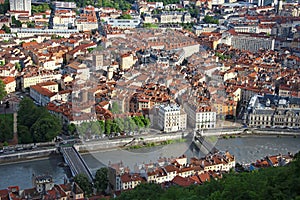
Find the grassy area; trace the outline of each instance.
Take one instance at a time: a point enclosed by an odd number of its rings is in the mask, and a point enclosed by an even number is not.
[[[218,139],[218,137],[216,136],[208,136],[204,138],[206,139],[205,140],[209,141],[211,143],[216,143]]]
[[[157,24],[149,23],[144,23],[143,26],[143,28],[158,28],[158,25]]]
[[[170,140],[154,143],[156,142],[152,142],[141,145],[133,145],[127,148],[130,149],[137,149],[150,147],[159,146],[171,144],[184,142],[187,140],[185,139],[177,139],[175,140]]]

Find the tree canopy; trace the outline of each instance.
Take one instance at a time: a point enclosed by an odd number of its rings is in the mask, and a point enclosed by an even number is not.
[[[9,0],[5,0],[3,4],[0,4],[0,14],[6,14],[6,13],[9,9]]]
[[[6,33],[9,33],[7,34],[11,33],[11,29],[6,25],[4,24],[1,29],[2,30]]]
[[[44,12],[48,10],[50,10],[50,8],[49,4],[45,3],[44,4],[38,5],[37,6],[33,5],[32,6],[32,12],[33,14],[36,13]]]
[[[95,183],[94,185],[98,192],[105,192],[106,188],[107,190],[108,182],[108,169],[105,167],[98,169],[95,176]]]
[[[132,16],[129,14],[123,14],[119,17],[117,18],[119,19],[132,19]]]
[[[0,79],[0,102],[7,94],[7,93],[5,89],[5,85],[3,81]]]
[[[79,0],[68,0],[66,1],[71,1],[76,3],[77,7],[84,7],[88,5],[91,5],[97,7],[111,7],[117,9],[119,9],[123,11],[129,10],[131,8],[131,4],[135,2],[132,0],[83,0],[85,1]],[[67,0],[63,0],[65,1]]]
[[[179,4],[180,2],[180,0],[147,0],[150,2],[159,2],[157,1],[162,2],[163,2],[164,5],[173,4]]]
[[[12,16],[12,23],[15,27],[19,28],[23,26],[22,25],[21,21],[16,19],[15,16]]]
[[[60,133],[62,129],[62,125],[60,120],[56,117],[52,115],[43,107],[39,107],[35,106],[32,100],[28,98],[24,98],[20,103],[18,113],[18,134],[20,143],[43,142],[51,141],[53,139]]]
[[[12,139],[13,137],[13,114],[1,114],[0,117],[0,143],[6,142]]]
[[[92,190],[92,183],[89,182],[88,177],[84,174],[79,174],[74,177],[74,180],[84,192],[84,195],[87,197],[91,195],[93,191]]]
[[[214,18],[214,17],[206,15],[203,20],[204,22],[214,24],[219,24],[219,20]]]

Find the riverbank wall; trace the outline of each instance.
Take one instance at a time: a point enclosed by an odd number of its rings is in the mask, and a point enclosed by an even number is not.
[[[7,154],[4,154],[0,155],[0,164],[4,163],[8,163],[26,160],[31,160],[46,157],[48,157],[53,154],[58,154],[57,148],[48,148],[50,149],[36,150],[29,151],[23,152],[19,152]]]
[[[296,131],[292,131],[280,130],[273,131],[269,130],[252,130],[252,134],[255,135],[270,135],[285,136],[300,136],[300,130]]]
[[[171,140],[175,140],[182,139],[188,136],[189,135],[188,133],[178,132],[179,133],[174,133],[151,135],[143,135],[137,136],[130,138],[114,139],[110,140],[98,141],[86,142],[82,144],[76,144],[73,146],[77,149],[76,150],[80,152],[95,151],[111,149],[120,148],[132,145],[138,145],[142,143],[149,143],[151,142],[156,143]]]
[[[244,136],[260,135],[265,136],[271,135],[282,136],[300,136],[300,130],[297,131],[293,130],[286,130],[282,129],[276,130],[269,130],[251,129],[242,129],[238,130],[229,130],[231,131],[225,130],[206,130],[199,133],[202,136],[221,136],[219,137],[228,136],[233,136],[235,135]]]
[[[113,149],[120,148],[133,145],[139,145],[142,143],[148,143],[152,142],[156,143],[171,140],[176,140],[186,138],[189,134],[190,138],[193,134],[187,131],[188,132],[182,132],[168,133],[153,135],[141,135],[129,138],[122,138],[118,139],[104,140],[85,142],[82,144],[75,144],[74,146],[78,152],[82,152],[97,151]],[[300,136],[300,132],[284,130],[281,131],[277,130],[266,130],[244,129],[239,129],[235,130],[206,130],[199,133],[202,136],[215,136],[221,138],[225,136],[239,136],[243,137],[252,136],[274,136],[272,135],[281,136]]]

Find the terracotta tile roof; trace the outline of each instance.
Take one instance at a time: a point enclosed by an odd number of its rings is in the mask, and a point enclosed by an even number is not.
[[[198,175],[201,182],[203,183],[210,180],[210,176],[208,172],[204,172],[204,173]]]
[[[131,174],[133,175],[126,173],[122,175],[121,174],[121,179],[122,183],[134,182],[138,181],[142,182],[146,181],[138,174]]]
[[[9,200],[9,191],[6,189],[2,189],[4,190],[0,190],[0,199],[3,200]]]
[[[51,97],[55,95],[57,93],[52,92],[49,90],[39,85],[34,85],[30,87],[30,90],[34,90],[40,94],[44,96]]]
[[[178,185],[182,187],[186,187],[196,183],[198,182],[193,179],[189,178],[184,178],[180,176],[176,176],[171,182],[174,184]]]
[[[0,77],[0,78],[3,82],[4,84],[8,84],[14,82],[15,80],[15,78],[13,77]]]

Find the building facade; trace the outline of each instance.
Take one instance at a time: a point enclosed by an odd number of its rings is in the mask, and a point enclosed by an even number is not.
[[[231,40],[231,45],[235,48],[242,49],[240,50],[245,50],[253,52],[257,52],[258,50],[262,48],[265,49],[274,50],[275,43],[275,39],[268,37],[253,37],[249,35],[234,35]]]
[[[187,113],[188,121],[188,125],[197,130],[206,129],[216,128],[216,112],[214,111],[212,111],[211,106],[207,105],[200,105],[198,106],[190,102],[189,102],[184,105],[184,106]]]
[[[249,127],[268,128],[300,128],[300,98],[290,97],[283,97],[272,95],[263,95],[265,96],[254,95],[250,100],[245,118],[245,122]]]
[[[9,1],[10,5],[10,10],[13,11],[28,11],[30,16],[31,14],[31,0],[11,0]]]
[[[186,113],[178,105],[174,104],[163,104],[158,106],[158,127],[162,130],[166,132],[175,132],[177,131],[186,129]]]
[[[136,18],[138,19],[116,19],[110,18],[107,22],[107,24],[113,26],[111,27],[115,27],[127,29],[136,28],[140,25],[140,19]]]

